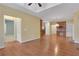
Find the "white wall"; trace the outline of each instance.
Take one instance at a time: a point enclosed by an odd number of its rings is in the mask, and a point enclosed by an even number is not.
[[[69,37],[73,37],[73,24],[69,22],[67,22],[66,25],[66,36]]]
[[[56,34],[57,30],[55,23],[54,25],[51,25],[51,34]]]
[[[50,22],[45,22],[45,33],[46,35],[50,35]]]

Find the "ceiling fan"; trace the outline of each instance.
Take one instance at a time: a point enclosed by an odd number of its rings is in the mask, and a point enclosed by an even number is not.
[[[38,4],[39,7],[42,7],[42,4],[40,3],[36,3],[34,4]],[[34,3],[29,3],[28,6],[30,6]]]

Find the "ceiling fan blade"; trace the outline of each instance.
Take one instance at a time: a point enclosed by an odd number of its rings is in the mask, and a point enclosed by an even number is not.
[[[39,7],[41,7],[43,6],[39,3],[38,2]]]
[[[27,4],[30,6],[32,3]]]

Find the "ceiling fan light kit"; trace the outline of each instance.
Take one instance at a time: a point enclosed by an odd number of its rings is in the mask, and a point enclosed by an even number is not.
[[[38,4],[39,7],[42,7],[42,4],[40,3],[35,3],[33,4]],[[34,3],[28,3],[28,6],[30,6]]]

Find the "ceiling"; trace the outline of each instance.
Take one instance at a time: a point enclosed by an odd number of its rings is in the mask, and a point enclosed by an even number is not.
[[[36,4],[34,3],[30,6],[28,6],[28,3],[12,3],[8,4],[1,4],[15,9],[22,11],[26,13],[28,13],[35,16],[42,18],[42,20],[49,21],[57,21],[70,20],[72,19],[72,17],[77,10],[79,10],[79,4],[77,3],[68,3],[70,4],[66,3],[42,3],[42,7],[40,7]]]
[[[38,13],[47,9],[55,6],[61,4],[59,3],[41,3],[42,7],[39,7],[37,3],[32,3],[32,5],[28,6],[29,3],[23,3],[25,4],[22,3],[20,4],[16,4],[23,7],[33,12]]]
[[[43,19],[51,21],[56,21],[67,20],[71,20],[75,12],[79,10],[79,4],[77,3],[72,3],[68,4],[68,3],[63,4],[65,3],[61,4],[57,6],[44,11],[43,13],[43,11],[38,14],[43,18]]]

